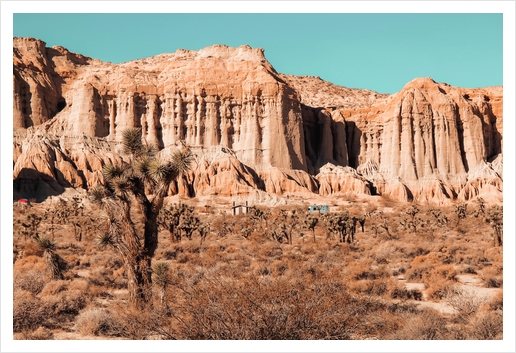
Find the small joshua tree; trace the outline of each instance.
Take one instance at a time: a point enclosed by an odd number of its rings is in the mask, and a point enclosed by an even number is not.
[[[420,211],[416,205],[412,205],[404,212],[409,215],[413,221],[415,218],[415,217],[419,212]]]
[[[169,264],[165,262],[156,262],[153,267],[153,273],[154,283],[158,289],[160,302],[163,306],[166,288],[170,281],[169,274],[168,275],[169,268]]]
[[[361,227],[362,233],[364,232],[364,228],[366,219],[366,216],[364,215],[360,216],[358,216],[357,219]]]
[[[43,256],[45,260],[49,274],[51,279],[56,280],[63,279],[62,268],[60,257],[55,253],[56,247],[56,242],[50,238],[37,236],[35,239],[36,243],[43,251]]]
[[[492,227],[493,231],[493,246],[501,246],[503,239],[503,207],[497,206],[493,206],[488,209],[486,214],[485,221]]]
[[[278,218],[279,223],[280,221],[280,230],[276,232],[276,236],[272,236],[274,240],[282,239],[283,238],[282,234],[284,234],[289,244],[292,244],[293,232],[298,225],[299,219],[302,212],[300,209],[295,209],[290,212],[281,208]]]
[[[192,235],[195,230],[200,226],[200,220],[192,213],[194,212],[186,212],[182,214],[181,214],[179,223],[177,227],[179,230],[182,238],[183,233],[184,231],[185,236],[190,240],[192,239]]]
[[[218,238],[222,238],[233,232],[234,227],[234,223],[232,222],[224,221],[218,234]]]
[[[22,228],[19,232],[22,235],[26,238],[29,237],[36,239],[39,237],[38,232],[38,228],[43,218],[34,213],[29,213],[26,217],[26,221],[18,221]]]
[[[474,213],[473,213],[475,217],[484,216],[485,216],[485,202],[483,198],[481,197],[477,197],[476,200],[475,200],[478,206]]]
[[[313,215],[309,215],[304,221],[304,228],[310,230],[312,233],[313,237],[313,241],[315,244],[315,227],[317,226],[319,219],[319,218]]]
[[[467,204],[462,202],[461,204],[455,205],[455,209],[454,210],[457,216],[457,221],[456,225],[458,226],[461,220],[466,218],[467,214]]]
[[[354,238],[356,231],[356,225],[358,218],[354,217],[350,217],[349,213],[346,211],[344,212],[332,213],[330,214],[328,213],[324,215],[324,221],[329,232],[337,234],[339,237],[339,242],[345,242],[350,243],[354,242],[355,238]]]
[[[181,232],[179,228],[180,221],[183,214],[193,214],[193,207],[187,205],[182,203],[177,204],[173,204],[163,208],[160,212],[159,216],[157,221],[160,227],[169,231],[170,241],[173,242],[181,242]]]
[[[241,234],[246,240],[252,234],[253,230],[253,228],[249,226],[244,226],[241,230]]]
[[[211,223],[207,222],[209,223],[204,223],[200,225],[197,229],[198,230],[201,241],[200,243],[202,244],[211,230]]]
[[[260,225],[262,233],[267,236],[268,230],[268,222],[271,217],[271,211],[268,209],[261,209],[257,207],[250,207],[249,210],[250,219],[254,226],[259,225]]]

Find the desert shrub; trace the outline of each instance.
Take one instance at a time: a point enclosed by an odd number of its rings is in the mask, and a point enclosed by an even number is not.
[[[452,281],[441,280],[443,281],[438,281],[432,282],[427,286],[426,291],[427,294],[430,299],[439,300],[443,299],[447,297],[454,292],[456,283]]]
[[[16,262],[13,267],[15,271],[25,272],[31,270],[46,271],[46,265],[45,260],[41,257],[34,255],[26,255],[26,256],[16,261]]]
[[[489,288],[498,288],[502,287],[503,283],[503,272],[501,266],[492,266],[482,269],[481,273],[481,277],[485,283],[485,286]]]
[[[476,266],[467,266],[460,271],[461,273],[470,274],[477,274]]]
[[[502,311],[503,309],[503,291],[499,291],[498,293],[491,298],[490,306],[491,310],[498,310]]]
[[[352,281],[348,284],[350,291],[358,294],[372,296],[372,295],[377,296],[381,296],[388,292],[389,288],[388,289],[388,284],[385,280],[381,279],[364,279],[360,280]]]
[[[124,327],[121,321],[109,310],[102,308],[90,308],[80,313],[77,317],[74,327],[75,331],[83,335],[103,336],[119,336],[122,334]]]
[[[407,281],[420,282],[426,283],[438,279],[448,279],[452,280],[456,274],[451,266],[442,265],[442,254],[432,252],[425,255],[416,256],[410,264],[410,268],[406,272],[406,277]]]
[[[395,299],[407,300],[411,299],[414,300],[421,301],[423,297],[423,295],[421,291],[416,289],[409,289],[405,288],[402,284],[396,284],[391,286],[389,290],[390,298]]]
[[[23,247],[24,252],[27,257],[31,256],[35,256],[39,257],[43,256],[43,249],[42,249],[33,241],[29,241],[25,243]]]
[[[13,277],[13,285],[15,291],[19,290],[23,290],[28,291],[34,294],[38,294],[42,291],[46,284],[45,271],[37,270],[30,270],[25,272],[19,271],[15,271]]]
[[[275,276],[283,276],[289,268],[289,264],[281,260],[275,260],[277,261],[273,261],[273,262],[271,265],[272,274]]]
[[[276,242],[271,242],[269,241],[262,245],[259,255],[263,258],[272,259],[281,259],[282,255],[283,255],[283,251],[280,245]]]
[[[422,274],[422,279],[425,284],[427,288],[427,292],[428,296],[432,299],[442,299],[446,297],[449,293],[453,292],[456,282],[456,277],[457,273],[452,265],[441,265],[432,268],[426,269]]]
[[[471,328],[468,332],[468,339],[479,340],[499,340],[503,339],[503,317],[501,314],[493,312],[480,312],[471,322]]]
[[[55,295],[46,296],[41,298],[41,310],[43,310],[47,318],[46,322],[48,326],[58,327],[62,327],[73,321],[75,317],[79,314],[80,310],[86,306],[87,302],[85,295],[81,291],[75,290],[73,291],[68,291],[60,292]]]
[[[458,286],[456,286],[452,292],[448,293],[445,299],[456,311],[456,318],[460,321],[467,322],[472,314],[476,313],[482,305],[488,303],[488,299],[484,297],[480,296],[472,290],[467,290]]]
[[[68,289],[67,285],[68,283],[67,281],[63,280],[53,280],[49,282],[48,282],[45,286],[41,292],[40,297],[55,295]]]
[[[352,311],[346,304],[345,292],[337,282],[306,285],[299,282],[293,283],[285,280],[268,278],[265,282],[254,278],[240,281],[222,282],[216,280],[202,281],[194,288],[196,296],[190,301],[183,302],[179,300],[169,304],[175,306],[178,317],[178,336],[190,339],[278,339],[349,338],[354,326],[358,325],[358,321],[352,322],[346,318],[354,318]]]
[[[188,262],[190,258],[190,256],[186,254],[182,253],[183,254],[178,255],[177,260],[177,262],[183,264]]]
[[[45,322],[47,316],[41,304],[41,300],[32,293],[24,290],[19,290],[14,292],[13,305],[13,332],[31,331],[35,330]]]
[[[20,333],[15,333],[13,336],[14,340],[52,340],[54,339],[54,335],[52,331],[47,328],[43,326],[39,326],[36,330],[32,331],[24,331]]]
[[[441,316],[438,312],[432,309],[425,309],[419,314],[417,314],[408,318],[400,330],[386,337],[387,339],[402,340],[437,340],[446,339],[448,334],[446,326],[446,319]]]

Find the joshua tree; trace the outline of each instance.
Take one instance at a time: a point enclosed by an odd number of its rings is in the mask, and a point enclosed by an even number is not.
[[[234,224],[234,222],[230,222],[224,221],[218,234],[218,237],[222,238],[229,234],[233,232]]]
[[[252,234],[253,230],[253,228],[249,226],[246,226],[241,229],[241,233],[244,238],[248,239],[248,237]]]
[[[477,217],[481,215],[484,216],[485,214],[485,202],[483,198],[481,197],[477,197],[476,200],[475,200],[478,205],[478,207],[473,213],[475,217]]]
[[[387,222],[387,217],[382,214],[381,215],[382,223],[381,223],[377,226],[380,227],[384,229],[386,231],[388,239],[392,239],[392,235],[389,230],[389,226]]]
[[[281,223],[280,225],[271,231],[271,238],[276,241],[280,243],[286,242],[284,241],[290,242],[290,239],[288,233],[287,227],[285,223]]]
[[[255,207],[251,207],[249,210],[250,218],[254,225],[255,224],[260,224],[261,222],[261,227],[263,234],[267,235],[268,231],[268,220],[269,220],[271,216],[271,212],[269,209],[263,210],[259,208]]]
[[[56,280],[63,279],[61,262],[59,256],[55,253],[56,247],[56,242],[49,238],[36,236],[35,240],[37,244],[43,251],[43,256],[47,265],[47,267],[51,279]]]
[[[128,278],[129,299],[131,304],[143,306],[150,299],[152,280],[151,258],[153,258],[158,245],[158,216],[163,206],[163,202],[171,183],[190,168],[193,158],[188,148],[175,151],[166,161],[158,158],[154,147],[142,143],[141,129],[130,129],[122,131],[123,152],[129,155],[130,162],[119,165],[106,164],[103,168],[102,173],[106,184],[97,186],[90,190],[90,199],[101,207],[106,213],[105,230],[97,239],[100,244],[113,246],[121,255],[124,261]],[[138,234],[138,230],[132,219],[131,212],[131,206],[133,202],[138,206],[143,217],[143,231]],[[146,191],[153,195],[152,199],[148,198]]]
[[[194,212],[184,212],[180,217],[179,225],[177,227],[181,233],[181,238],[182,236],[183,231],[185,235],[190,241],[192,238],[192,234],[200,225],[200,220],[192,213]]]
[[[418,214],[420,210],[418,208],[416,205],[412,205],[412,206],[408,208],[405,212],[407,214],[412,217],[410,218],[413,220],[414,220],[416,215]]]
[[[201,245],[207,236],[210,232],[211,228],[211,223],[204,223],[200,225],[197,230],[198,230],[200,237],[201,241]]]
[[[288,210],[281,209],[279,214],[278,219],[281,223],[280,224],[280,228],[279,232],[277,231],[275,236],[273,236],[273,239],[278,240],[277,238],[279,235],[279,239],[282,239],[284,233],[289,244],[292,244],[292,234],[295,228],[297,227],[299,219],[299,215],[303,212],[295,209],[290,212],[286,211]]]
[[[313,237],[313,241],[315,244],[315,228],[319,220],[319,218],[315,216],[311,215],[309,215],[304,221],[304,227],[312,232]]]
[[[39,237],[38,232],[38,227],[42,220],[43,219],[34,213],[29,213],[26,218],[25,222],[21,221],[17,221],[22,227],[19,233],[25,237],[25,238],[30,237],[37,239]]]
[[[354,240],[354,236],[356,232],[356,223],[359,219],[355,217],[350,217],[348,212],[346,210],[345,212],[331,213],[332,214],[327,213],[324,217],[324,221],[329,232],[331,233],[335,233],[339,235],[339,242],[343,242],[352,243]]]
[[[378,231],[379,227],[375,224],[373,223],[371,226],[371,231],[372,229],[375,233],[375,238],[378,235]]]
[[[357,217],[357,219],[361,227],[362,232],[364,232],[365,220],[366,222],[366,216],[364,215]]]
[[[163,208],[160,212],[158,219],[158,224],[163,228],[169,230],[170,240],[172,242],[181,242],[181,233],[178,227],[181,219],[181,216],[186,213],[190,213],[193,214],[193,207],[187,205],[182,203],[177,204],[173,204]]]
[[[44,213],[43,217],[46,221],[50,223],[50,230],[52,238],[53,240],[55,237],[55,227],[56,217],[57,219],[56,213],[54,209],[46,209]]]
[[[466,218],[467,212],[467,204],[462,202],[461,204],[455,205],[455,212],[457,216],[457,221],[456,225],[458,226],[461,220],[465,218]]]
[[[164,304],[164,300],[166,287],[170,281],[168,272],[169,270],[169,264],[165,262],[158,262],[154,264],[153,271],[154,284],[157,286],[159,293],[159,298],[162,305]]]
[[[503,207],[497,206],[493,206],[488,209],[486,214],[485,220],[493,229],[493,246],[501,246],[503,239]]]

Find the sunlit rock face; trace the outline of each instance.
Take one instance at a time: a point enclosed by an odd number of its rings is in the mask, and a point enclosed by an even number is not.
[[[435,82],[429,78],[419,78],[408,83],[401,91],[391,95],[337,86],[316,77],[299,77],[277,73],[265,58],[263,50],[244,46],[238,48],[216,45],[196,51],[183,50],[120,64],[111,64],[70,52],[62,47],[47,48],[45,42],[29,38],[14,38],[13,55],[13,74],[14,180],[26,190],[43,180],[54,189],[61,187],[88,187],[103,181],[99,171],[104,163],[122,163],[117,149],[122,130],[136,126],[142,129],[144,141],[158,147],[163,153],[179,145],[190,145],[197,155],[199,162],[188,176],[170,191],[193,195],[244,195],[258,190],[277,195],[293,192],[332,195],[344,193],[381,194],[402,201],[444,202],[456,199],[467,200],[489,194],[501,200],[502,186],[502,151],[503,93],[501,87],[466,89]]]

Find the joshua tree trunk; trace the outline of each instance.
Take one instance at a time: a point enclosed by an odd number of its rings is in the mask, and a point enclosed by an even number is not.
[[[63,278],[63,277],[59,263],[59,261],[57,255],[51,250],[48,249],[44,251],[44,256],[46,264],[50,274],[51,279],[56,280],[64,279]]]

